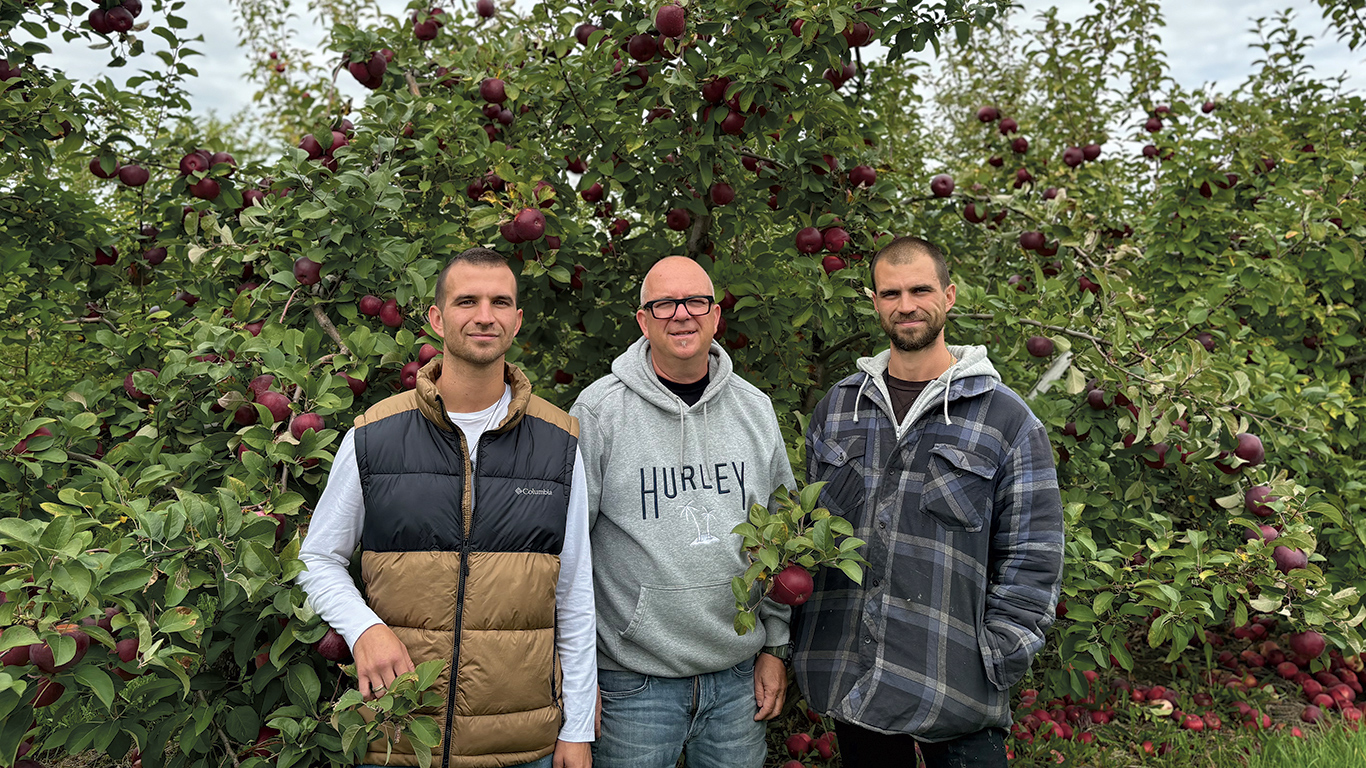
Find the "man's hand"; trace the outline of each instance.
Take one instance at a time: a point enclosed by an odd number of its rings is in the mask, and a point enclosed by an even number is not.
[[[760,653],[755,661],[754,678],[755,694],[758,710],[754,720],[768,720],[778,716],[784,703],[787,684],[787,674],[784,662],[776,657],[766,653]]]
[[[363,700],[369,701],[383,696],[396,678],[403,674],[415,671],[415,667],[406,648],[389,627],[383,624],[376,624],[367,629],[357,641],[353,649],[359,681],[359,687]]]
[[[557,740],[553,760],[553,768],[590,768],[592,763],[591,743],[569,742]]]
[[[598,687],[597,692],[594,726],[595,724],[595,738],[601,738],[602,726],[602,700],[600,687]]]

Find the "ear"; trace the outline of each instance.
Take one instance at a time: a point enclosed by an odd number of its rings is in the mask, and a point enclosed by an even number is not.
[[[513,338],[515,338],[519,332],[523,321],[523,310],[519,308],[516,314],[516,322],[512,334]]]
[[[429,323],[437,335],[444,339],[444,333],[441,313],[436,305],[430,305],[427,315]]]
[[[636,316],[637,322],[643,336],[648,336],[647,327],[647,320],[648,316],[646,310],[642,309],[637,309]]]
[[[955,306],[956,300],[956,284],[950,283],[945,290],[946,302],[945,312],[950,310]]]

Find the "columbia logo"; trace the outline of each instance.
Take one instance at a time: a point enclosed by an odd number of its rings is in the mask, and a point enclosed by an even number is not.
[[[552,491],[544,489],[523,488],[519,487],[515,489],[515,493],[519,495],[528,495],[549,496],[553,495]]]

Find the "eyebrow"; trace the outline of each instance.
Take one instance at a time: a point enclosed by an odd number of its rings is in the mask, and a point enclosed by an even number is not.
[[[885,288],[878,291],[879,295],[888,294],[894,294],[899,293],[905,290],[912,290],[910,291],[925,289],[933,290],[934,286],[928,283],[923,284],[918,284],[907,286],[903,288]]]
[[[466,300],[477,300],[484,297],[478,295],[470,294],[458,294],[452,297],[451,301],[456,302]],[[513,296],[509,294],[498,294],[488,297],[493,300],[501,299],[511,301],[513,300]]]

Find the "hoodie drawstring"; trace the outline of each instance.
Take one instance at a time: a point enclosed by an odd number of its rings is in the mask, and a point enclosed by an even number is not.
[[[953,377],[953,367],[951,366],[946,372],[948,377],[946,381],[943,403],[944,420],[946,425],[951,425],[948,411],[949,405],[949,393]]]
[[[705,481],[706,468],[710,465],[710,457],[707,437],[710,435],[708,406],[706,401],[703,401],[704,425],[704,433],[702,443],[704,455],[704,463],[701,468],[701,473]],[[680,453],[679,467],[685,466],[685,441],[686,437],[685,420],[686,403],[680,398],[678,402],[680,425],[679,449]]]
[[[684,419],[684,403],[680,398],[678,402],[680,422],[680,431],[679,446],[680,456],[679,467],[684,466],[684,450],[686,435]]]
[[[858,390],[856,396],[854,403],[854,408],[853,423],[857,424],[859,420],[858,411],[861,398],[865,387],[871,379],[871,375],[864,374],[866,375]]]

